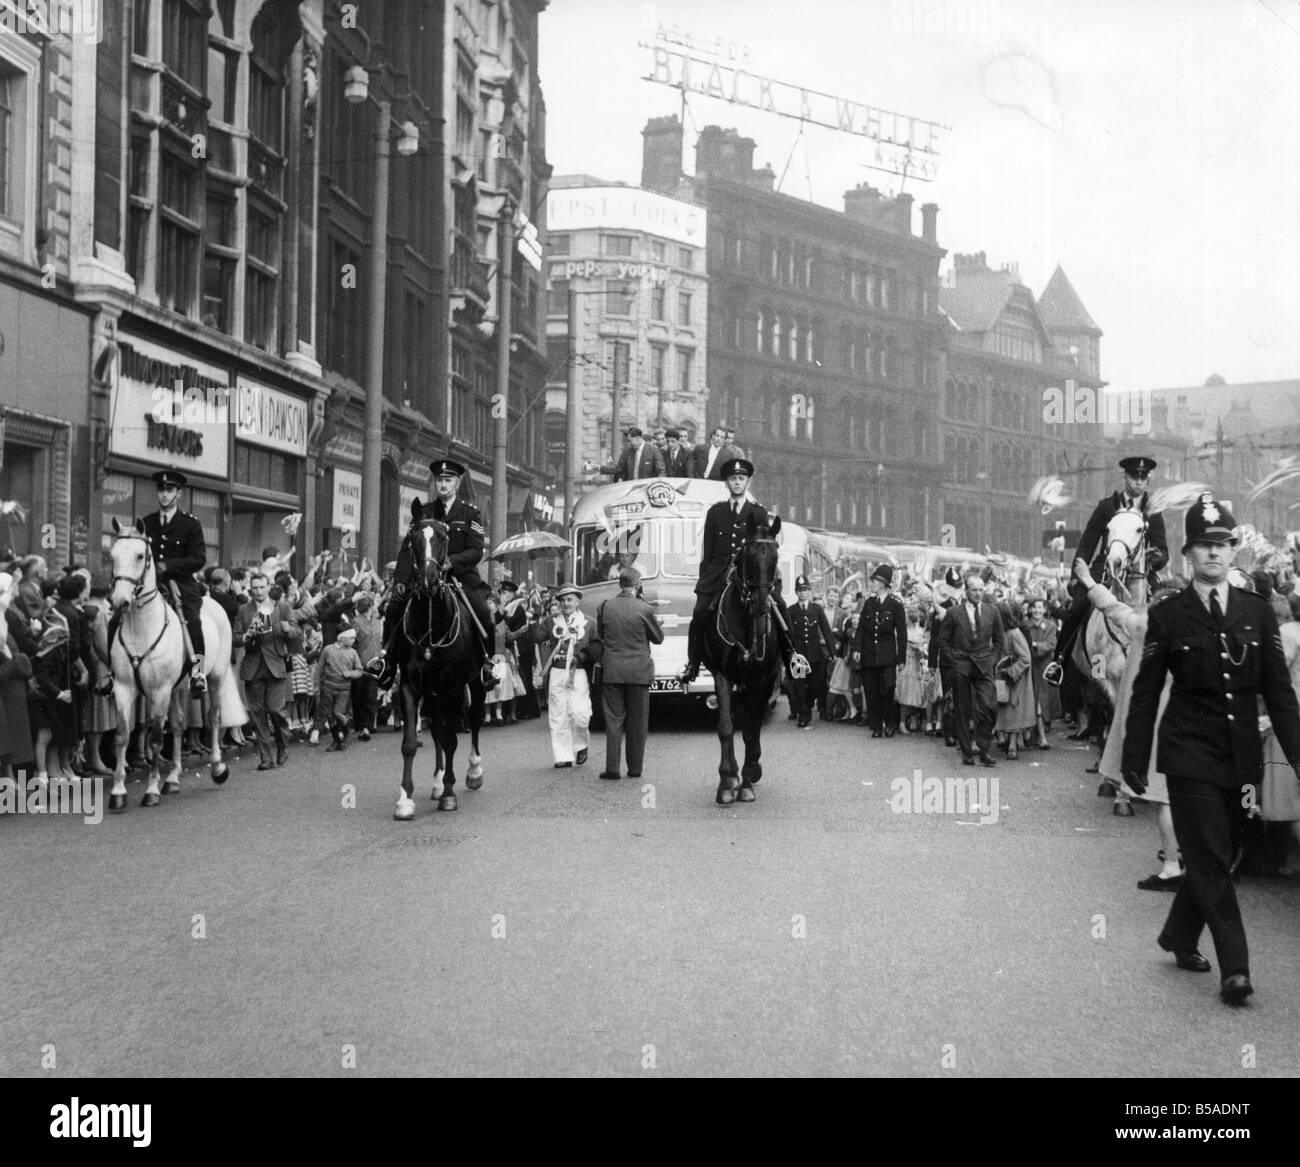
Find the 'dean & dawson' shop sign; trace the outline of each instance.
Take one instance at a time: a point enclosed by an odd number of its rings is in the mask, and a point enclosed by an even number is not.
[[[233,397],[237,439],[300,457],[305,457],[308,449],[309,409],[307,402],[290,394],[241,377]]]

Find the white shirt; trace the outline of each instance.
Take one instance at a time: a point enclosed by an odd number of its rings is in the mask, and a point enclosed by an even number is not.
[[[966,607],[971,623],[973,631],[978,627],[977,607],[969,601],[966,601]]]
[[[720,448],[711,445],[710,448],[708,460],[706,464],[705,478],[709,475],[720,451]]]
[[[1214,585],[1207,584],[1194,580],[1192,585],[1208,613],[1210,609],[1210,592],[1217,592],[1219,596],[1220,611],[1226,616],[1229,594],[1229,585],[1226,580]]]
[[[174,508],[169,511],[160,511],[160,520],[163,525],[169,523],[176,513],[176,508]]]

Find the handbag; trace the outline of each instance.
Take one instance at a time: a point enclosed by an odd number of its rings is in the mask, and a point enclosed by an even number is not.
[[[1010,683],[1003,677],[999,676],[995,678],[996,701],[1000,705],[1005,705],[1010,703]]]

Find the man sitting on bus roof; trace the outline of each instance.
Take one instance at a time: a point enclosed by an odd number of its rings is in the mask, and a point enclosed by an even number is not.
[[[728,569],[745,542],[751,516],[756,527],[768,526],[769,520],[766,509],[748,497],[749,482],[754,472],[753,464],[742,458],[732,458],[722,465],[721,469],[729,491],[729,498],[713,504],[707,511],[702,544],[699,579],[695,588],[696,600],[688,635],[688,663],[676,679],[684,688],[697,678],[701,662],[704,634],[704,622],[716,607],[718,598],[724,587]],[[790,641],[788,610],[780,595],[779,576],[772,594],[780,613],[782,627],[778,638],[784,662],[789,666],[793,652]]]

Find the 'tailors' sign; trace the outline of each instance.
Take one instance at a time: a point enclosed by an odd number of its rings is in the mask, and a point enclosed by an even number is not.
[[[940,135],[951,128],[942,124],[798,86],[756,74],[736,64],[700,57],[692,50],[642,42],[652,52],[652,71],[643,79],[690,92],[864,137],[909,159],[908,171],[912,176],[928,180],[934,176]]]

